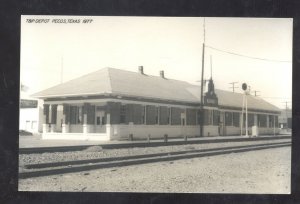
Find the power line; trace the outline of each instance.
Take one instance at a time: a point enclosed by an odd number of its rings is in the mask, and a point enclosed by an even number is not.
[[[291,63],[291,61],[285,60],[278,60],[263,58],[249,56],[241,54],[236,53],[229,51],[223,50],[216,48],[215,48],[211,46],[205,45],[206,47],[217,51],[222,52],[229,54],[235,55],[237,56],[244,57],[252,59],[267,61],[270,61],[284,63]]]
[[[275,99],[279,99],[284,100],[289,99],[291,98],[278,97],[260,97],[262,98],[266,98]]]

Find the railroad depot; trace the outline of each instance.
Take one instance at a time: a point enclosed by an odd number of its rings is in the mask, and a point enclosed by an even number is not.
[[[135,72],[112,68],[105,68],[42,91],[32,96],[44,100],[43,111],[43,118],[40,119],[43,124],[43,139],[97,140],[113,140],[128,139],[130,134],[134,139],[147,138],[161,138],[166,134],[170,137],[180,137],[184,136],[193,137],[200,137],[200,120],[203,120],[203,136],[217,136],[236,135],[245,134],[245,113],[242,114],[243,94],[215,89],[213,79],[209,80],[207,89],[204,94],[204,118],[200,113],[200,87],[183,81],[175,80],[165,77],[164,72],[160,71],[159,76],[153,76],[145,74],[142,66]],[[278,117],[281,113],[280,109],[258,97],[248,95],[248,118],[249,134],[251,134],[252,126],[256,126],[260,135],[278,133]]]

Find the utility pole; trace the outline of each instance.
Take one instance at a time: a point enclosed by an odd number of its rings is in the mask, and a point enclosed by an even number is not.
[[[286,101],[282,103],[285,103],[286,115],[286,129],[288,129],[288,112],[287,114],[288,109],[288,105],[286,105],[290,102]]]
[[[203,85],[204,69],[204,65],[205,49],[205,19],[204,17],[203,24],[203,32],[204,30],[203,34],[204,38],[202,46],[202,64],[201,81],[201,85],[200,102],[200,114],[201,112],[200,117],[200,137],[204,136],[203,135],[203,129],[204,119],[205,115],[204,117],[203,102]]]
[[[260,96],[256,94],[259,92],[261,91],[258,91],[254,90],[255,97],[256,96]]]
[[[232,84],[232,87],[229,88],[232,88],[233,94],[235,92],[235,88],[239,88],[238,87],[234,85],[239,82],[232,82],[228,84]]]

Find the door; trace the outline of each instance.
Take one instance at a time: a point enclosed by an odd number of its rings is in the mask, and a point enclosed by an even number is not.
[[[106,132],[106,128],[105,123],[106,125],[105,115],[105,111],[101,110],[97,110],[95,114],[95,124],[96,132],[98,133],[102,133]]]

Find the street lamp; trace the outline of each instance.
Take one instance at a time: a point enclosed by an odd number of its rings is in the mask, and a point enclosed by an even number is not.
[[[242,119],[241,134],[242,137],[243,133],[243,124],[244,118],[243,120],[244,109],[245,107],[246,113],[246,119],[245,123],[247,124],[245,124],[246,130],[246,135],[248,138],[248,112],[247,103],[248,87],[246,83],[244,83],[242,84],[242,88],[244,91],[243,99],[242,110]]]

